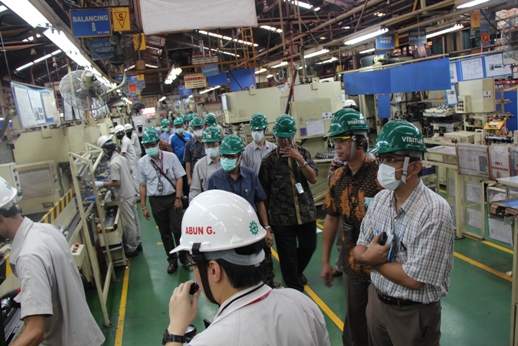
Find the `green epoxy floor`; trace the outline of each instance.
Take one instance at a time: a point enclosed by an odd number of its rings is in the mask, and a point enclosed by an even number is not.
[[[186,268],[181,268],[175,273],[170,275],[166,273],[167,263],[165,253],[158,232],[153,221],[148,221],[141,217],[142,237],[144,250],[139,256],[132,259],[128,269],[119,268],[115,271],[119,282],[112,283],[109,296],[108,310],[113,327],[103,329],[106,339],[105,345],[110,346],[160,345],[163,332],[168,323],[168,301],[174,289],[179,283],[192,279],[193,275]],[[452,274],[449,295],[442,300],[442,334],[441,345],[478,345],[505,346],[509,345],[510,331],[511,282],[497,276],[456,257]],[[345,313],[345,306],[341,277],[336,279],[332,288],[325,287],[320,279],[320,270],[321,246],[319,242],[311,262],[305,273],[309,286],[329,308],[335,314],[343,321]],[[466,238],[455,241],[455,252],[503,273],[512,270],[512,255],[472,239]],[[117,341],[117,326],[125,270],[129,270],[129,281],[122,339]],[[216,306],[207,302],[202,294],[200,300],[198,316],[194,323],[200,332],[204,329],[202,319],[206,318],[211,320],[217,310]],[[102,315],[96,292],[92,289],[87,292],[87,298],[95,318],[102,324]],[[341,345],[341,331],[331,319],[324,313],[332,345]],[[276,281],[282,281],[278,262],[274,260]],[[321,234],[317,237],[320,242]]]

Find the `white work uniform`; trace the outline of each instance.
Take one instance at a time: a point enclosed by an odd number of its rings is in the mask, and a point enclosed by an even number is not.
[[[139,140],[139,136],[134,132],[136,131],[132,131],[132,133],[130,141],[134,148],[137,160],[138,163],[138,160],[141,156],[142,152]]]
[[[265,140],[264,145],[262,149],[258,146],[256,142],[254,141],[247,145],[244,151],[242,165],[252,169],[259,175],[259,172],[262,160],[268,153],[276,148],[276,145],[272,143]]]
[[[40,346],[98,346],[103,344],[105,338],[93,317],[86,302],[83,286],[76,264],[72,256],[70,248],[65,238],[54,225],[37,223],[25,217],[17,231],[13,241],[10,256],[10,264],[13,272],[20,280],[21,292],[16,296],[15,300],[21,303],[21,318],[36,315],[46,315],[44,338]]]
[[[207,154],[206,156],[202,158],[195,164],[193,172],[192,180],[189,192],[189,201],[190,201],[202,192],[207,190],[207,182],[209,177],[215,172],[221,168],[221,165],[219,161],[217,162],[213,161]]]
[[[141,241],[141,235],[139,218],[137,213],[136,204],[136,199],[134,187],[134,180],[130,172],[128,160],[114,152],[109,162],[110,174],[110,179],[113,181],[120,181],[120,186],[114,186],[113,191],[118,202],[120,210],[120,215],[122,223],[124,248],[126,252],[132,252],[136,250]]]
[[[121,153],[128,159],[130,166],[131,169],[133,173],[132,172],[133,177],[136,171],[136,170],[138,159],[136,155],[135,150],[133,147],[131,140],[125,135],[122,139],[121,142]]]
[[[309,346],[322,346],[331,345],[323,314],[314,302],[302,293],[292,289],[272,290],[267,284],[260,287],[256,286],[239,292],[229,298],[221,305],[213,322],[207,329],[196,336],[189,344],[193,346],[198,345],[246,346],[263,345],[286,345]]]

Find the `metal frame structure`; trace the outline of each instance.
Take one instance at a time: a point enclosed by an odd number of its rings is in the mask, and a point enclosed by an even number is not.
[[[102,159],[102,149],[85,142],[85,153],[81,154],[70,152],[69,159],[75,192],[82,223],[82,232],[86,245],[88,256],[91,262],[94,279],[102,310],[104,321],[104,326],[108,327],[112,327],[107,310],[107,301],[111,280],[116,281],[117,279],[114,272],[114,268],[110,251],[108,245],[106,252],[107,271],[103,286],[101,286],[101,274],[95,248],[92,243],[88,231],[88,222],[89,216],[93,209],[95,203],[97,210],[102,236],[106,244],[108,244],[108,240],[104,224],[104,214],[94,178],[94,173]],[[81,193],[81,185],[79,180],[84,176],[86,172],[90,172],[90,178],[95,200],[85,209],[85,205]],[[91,161],[95,158],[94,162]]]

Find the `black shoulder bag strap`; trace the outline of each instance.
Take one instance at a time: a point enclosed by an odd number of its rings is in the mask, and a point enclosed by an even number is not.
[[[163,171],[156,163],[155,161],[151,160],[151,162],[153,166],[163,177],[167,179],[168,182],[172,185],[175,190],[176,196],[181,198],[183,209],[187,209],[188,205],[189,205],[189,201],[187,196],[181,196],[182,191],[177,192],[179,191],[176,189],[176,185],[173,182]]]

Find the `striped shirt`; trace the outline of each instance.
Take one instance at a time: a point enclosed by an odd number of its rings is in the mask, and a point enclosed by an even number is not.
[[[276,145],[272,143],[265,140],[264,144],[263,149],[259,148],[259,147],[255,141],[253,141],[249,144],[246,147],[243,154],[243,160],[242,165],[252,169],[259,175],[259,172],[262,160],[268,153],[276,148]]]
[[[221,165],[219,161],[217,162],[213,161],[207,154],[205,157],[199,160],[194,167],[191,186],[190,185],[189,198],[190,202],[194,198],[199,194],[207,190],[207,185],[208,177],[221,168]]]
[[[395,283],[387,279],[374,269],[371,270],[371,281],[379,291],[388,296],[410,300],[426,304],[438,301],[448,293],[449,279],[453,264],[453,254],[454,230],[452,212],[448,203],[440,196],[427,188],[421,180],[397,212],[395,206],[394,191],[384,190],[378,193],[370,205],[361,225],[361,231],[357,244],[368,247],[370,242],[376,235],[377,230],[389,233],[393,228],[396,239],[401,236],[397,246],[398,251],[394,262],[402,263],[403,271],[411,278],[425,285],[418,290],[414,290]]]
[[[152,160],[163,171],[172,182],[176,185],[176,180],[184,176],[186,173],[176,155],[170,152],[159,150],[159,157],[156,161],[147,154],[138,161],[137,173],[135,179],[138,185],[146,185],[147,191],[147,196],[166,196],[175,193],[175,187],[170,184],[168,180],[159,173],[153,165]],[[158,191],[158,183],[161,182],[163,187],[162,192]]]

